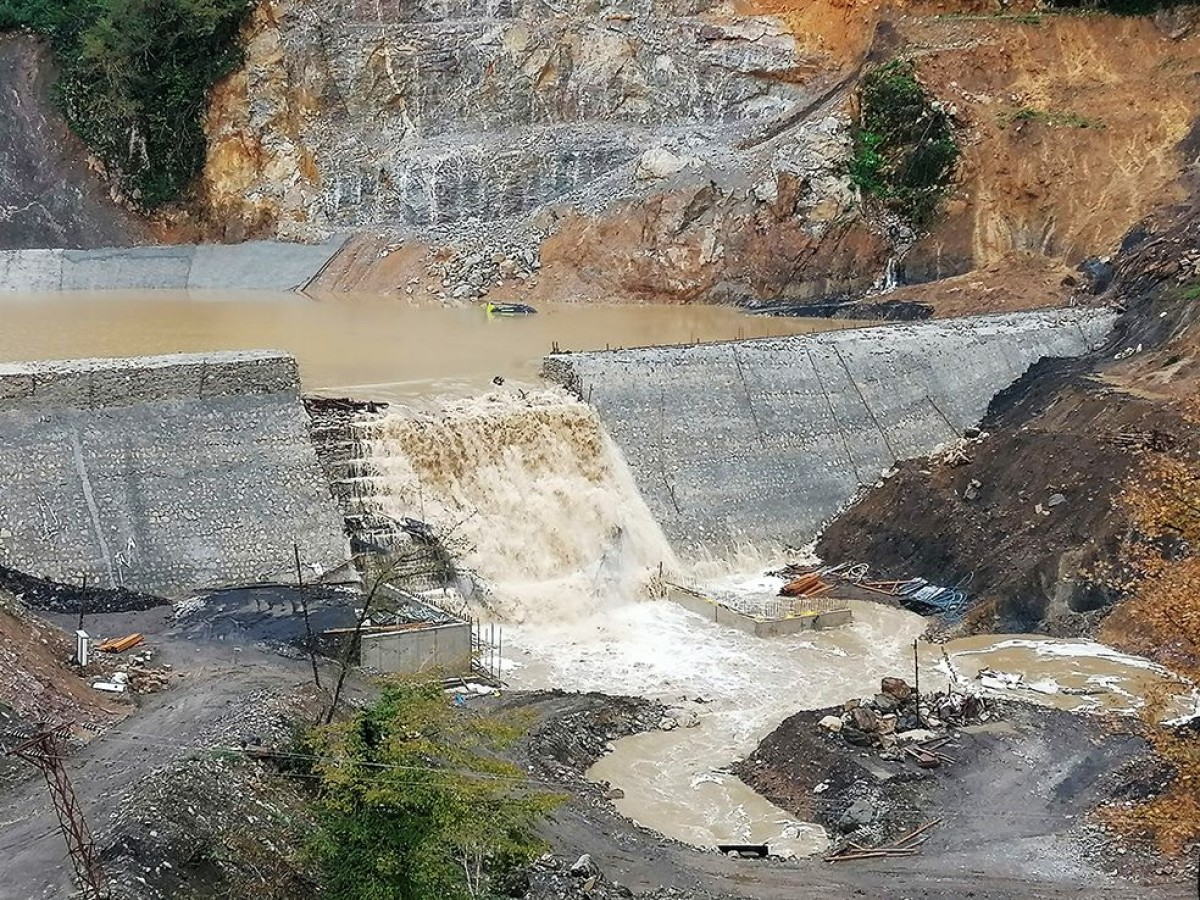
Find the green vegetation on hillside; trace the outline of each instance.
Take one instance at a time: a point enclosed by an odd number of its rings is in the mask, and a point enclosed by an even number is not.
[[[56,99],[72,129],[83,138],[124,193],[144,207],[154,207],[179,196],[204,165],[205,141],[202,125],[210,89],[217,80],[234,69],[241,60],[238,32],[252,4],[251,0],[0,0],[0,30],[22,28],[44,36],[53,48],[61,71],[55,89]]]
[[[1026,106],[1019,108],[1002,112],[997,119],[1000,128],[1005,129],[1014,123],[1028,122],[1045,124],[1051,127],[1086,128],[1100,129],[1105,127],[1102,122],[1069,112],[1061,112]]]
[[[850,178],[865,195],[878,199],[918,229],[926,228],[935,216],[943,198],[952,183],[959,156],[950,114],[935,101],[916,80],[913,62],[906,60],[894,60],[865,73],[858,90],[858,113],[852,130],[853,154],[849,168]]]
[[[308,737],[317,761],[312,772],[321,780],[317,809],[319,832],[313,848],[322,873],[323,896],[336,900],[457,900],[496,895],[495,881],[513,869],[531,862],[544,848],[534,833],[535,826],[560,800],[555,796],[531,790],[519,768],[495,757],[493,751],[516,738],[517,731],[472,711],[455,708],[438,684],[390,687],[377,702],[356,714],[350,721],[321,728]]]

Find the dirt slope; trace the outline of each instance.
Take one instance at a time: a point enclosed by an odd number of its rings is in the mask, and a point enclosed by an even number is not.
[[[96,728],[128,714],[129,706],[93,690],[86,679],[81,677],[66,665],[74,652],[74,639],[61,629],[29,613],[8,594],[0,590],[0,710],[7,708],[12,716],[0,716],[0,729],[6,730],[38,722],[60,723],[67,722],[86,728]]]
[[[910,277],[924,279],[992,263],[1013,251],[1037,253],[1074,265],[1087,256],[1112,254],[1129,227],[1158,207],[1183,198],[1177,177],[1189,160],[1181,145],[1200,112],[1200,31],[1191,27],[1180,31],[1152,18],[1084,17],[1058,15],[1030,21],[935,19],[903,23],[899,28],[920,60],[921,77],[942,99],[953,104],[967,129],[960,188],[949,201],[946,220],[915,248],[905,267]]]
[[[852,559],[869,563],[881,577],[922,576],[944,584],[964,583],[976,606],[967,624],[979,630],[1021,630],[1032,628],[1076,634],[1093,627],[1108,608],[1123,597],[1107,576],[1130,529],[1129,513],[1119,499],[1122,490],[1137,489],[1147,453],[1169,452],[1183,459],[1200,449],[1200,435],[1177,407],[1180,400],[1196,396],[1200,379],[1200,212],[1195,193],[1190,203],[1174,210],[1174,221],[1142,239],[1116,259],[1117,280],[1104,298],[1126,309],[1110,345],[1094,359],[1077,362],[1044,362],[996,401],[983,427],[989,436],[969,443],[956,460],[919,460],[904,464],[896,475],[871,491],[826,529],[817,551],[829,560]],[[1165,648],[1152,644],[1139,648],[1154,653]],[[1120,643],[1120,631],[1105,636]]]
[[[26,36],[0,34],[0,153],[0,249],[61,247],[84,248],[131,245],[149,238],[147,229],[140,219],[112,201],[105,181],[90,165],[84,145],[69,130],[50,100],[54,74],[47,50],[38,42]]]

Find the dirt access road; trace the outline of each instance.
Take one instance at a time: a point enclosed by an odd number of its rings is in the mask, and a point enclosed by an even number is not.
[[[88,743],[71,757],[66,768],[99,845],[105,842],[107,823],[135,784],[161,766],[195,749],[234,745],[244,730],[254,730],[254,710],[246,698],[264,690],[286,692],[309,679],[306,661],[284,658],[256,645],[220,641],[192,641],[179,636],[167,606],[137,613],[120,613],[89,617],[87,624],[95,633],[116,634],[142,631],[156,652],[155,664],[170,663],[178,675],[166,691],[138,698],[138,712]],[[72,871],[43,780],[32,772],[29,778],[0,795],[0,899],[11,900],[68,896]]]

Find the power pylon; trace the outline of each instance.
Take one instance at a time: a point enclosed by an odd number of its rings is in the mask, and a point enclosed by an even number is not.
[[[74,868],[87,900],[107,900],[108,895],[102,866],[89,829],[64,767],[64,747],[68,732],[68,725],[63,725],[53,728],[43,728],[31,738],[7,751],[6,755],[18,757],[35,766],[42,772],[48,786],[52,801]]]

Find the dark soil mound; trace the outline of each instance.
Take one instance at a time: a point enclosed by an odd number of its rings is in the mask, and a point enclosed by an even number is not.
[[[1086,633],[1118,598],[1096,566],[1112,560],[1129,524],[1119,500],[1144,451],[1196,451],[1200,438],[1172,405],[1195,391],[1200,343],[1200,213],[1195,202],[1159,233],[1132,241],[1116,260],[1116,279],[1105,298],[1123,311],[1110,344],[1088,360],[1043,360],[995,400],[982,428],[987,435],[944,457],[909,461],[830,525],[816,549],[828,563],[863,562],[880,579],[922,577],[936,584],[963,585],[974,608],[967,621],[976,631],[1041,631],[1071,635]]]
[[[81,612],[88,614],[140,611],[169,604],[170,601],[157,596],[121,588],[111,589],[74,586],[40,578],[0,565],[0,587],[17,596],[25,607],[38,611],[72,614]]]

